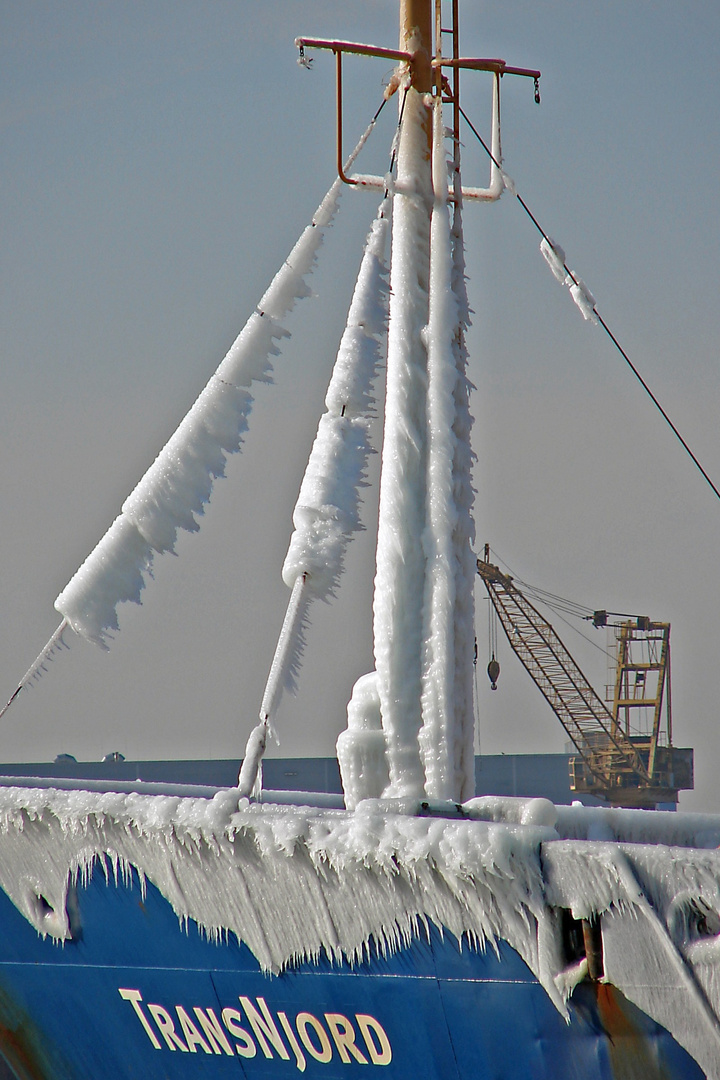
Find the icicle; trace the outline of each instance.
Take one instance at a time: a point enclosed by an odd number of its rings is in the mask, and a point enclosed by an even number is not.
[[[6,704],[0,711],[0,718],[3,716],[23,689],[39,679],[42,673],[47,670],[46,663],[53,661],[58,652],[62,649],[70,649],[64,640],[63,635],[68,626],[67,620],[63,619],[39,655],[20,681],[16,689]]]
[[[223,476],[227,457],[240,449],[254,400],[249,389],[254,382],[268,381],[271,370],[270,355],[277,355],[276,341],[287,335],[280,322],[298,300],[310,293],[304,277],[311,271],[325,228],[334,216],[343,184],[336,180],[230,350],[171,439],[123,505],[120,515],[54,603],[74,630],[90,640],[107,647],[109,630],[118,629],[117,604],[128,599],[139,604],[141,591],[150,572],[155,553],[174,550],[178,529],[198,530],[198,518],[209,499],[215,478]],[[370,135],[371,123],[347,162],[348,168]]]

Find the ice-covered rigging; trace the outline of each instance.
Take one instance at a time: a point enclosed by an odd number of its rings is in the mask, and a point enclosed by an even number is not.
[[[224,474],[227,456],[240,450],[253,402],[252,383],[268,381],[272,368],[270,357],[278,354],[277,342],[287,334],[281,322],[299,299],[310,294],[305,279],[313,267],[324,230],[336,212],[342,185],[336,180],[316,211],[311,225],[306,228],[226,356],[172,437],[123,505],[122,512],[56,600],[55,605],[75,631],[90,640],[107,647],[109,631],[118,629],[117,604],[128,600],[138,603],[155,554],[174,550],[178,529],[198,531],[198,519],[210,497],[214,480]]]
[[[197,531],[216,478],[223,477],[227,456],[240,450],[254,400],[250,389],[255,382],[271,382],[271,356],[278,355],[277,341],[288,335],[281,322],[299,300],[311,294],[305,278],[313,269],[326,227],[333,221],[343,184],[336,179],[224,359],[181,424],[122,506],[121,512],[56,600],[55,606],[64,618],[0,712],[1,717],[24,688],[37,678],[60,647],[66,645],[62,634],[68,628],[106,649],[113,631],[118,629],[117,605],[126,601],[139,603],[156,554],[174,550],[178,529]],[[377,120],[377,113],[347,160],[345,168],[350,168],[365,144]]]
[[[474,630],[472,576],[467,580],[468,559],[471,554],[472,522],[469,513],[472,496],[466,450],[469,430],[461,309],[455,291],[459,283],[455,278],[448,198],[447,169],[441,98],[435,97],[433,127],[433,177],[434,201],[431,220],[429,315],[427,331],[427,419],[428,439],[426,524],[422,541],[427,561],[424,602],[424,650],[422,676],[422,726],[419,739],[428,796],[451,800],[474,795],[474,722],[471,685]],[[455,243],[463,245],[458,204]]]
[[[397,182],[393,208],[390,309],[385,414],[373,612],[375,660],[392,791],[396,796],[424,794],[425,777],[418,742],[421,720],[425,559],[422,543],[426,520],[425,487],[427,463],[426,399],[427,357],[425,330],[428,320],[430,216],[433,202],[429,157],[430,115],[421,93],[411,87],[407,93],[398,151]]]
[[[378,335],[384,330],[387,316],[385,272],[385,255],[390,197],[386,196],[371,227],[325,401],[326,411],[321,418],[293,515],[294,529],[283,569],[283,577],[292,592],[260,708],[260,722],[248,741],[240,781],[241,790],[249,794],[255,786],[259,763],[280,700],[285,690],[293,690],[305,642],[304,635],[311,600],[328,598],[333,594],[343,570],[346,549],[352,535],[362,528],[360,517],[360,495],[370,451],[369,429],[374,412],[373,384],[379,358]]]

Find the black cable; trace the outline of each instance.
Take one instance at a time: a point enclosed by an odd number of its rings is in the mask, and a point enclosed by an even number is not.
[[[599,323],[606,333],[675,436],[716,496],[720,501],[720,491],[708,474],[646,382],[630,359],[628,355],[596,308],[592,308]],[[501,164],[496,158],[468,117],[464,110],[460,106],[459,111],[494,164],[502,171]],[[516,198],[525,212],[544,239],[551,243],[550,238],[520,195],[514,192]],[[563,263],[566,273],[575,285],[581,285],[576,275]]]
[[[556,606],[570,614],[575,614],[581,618],[591,617],[593,611],[585,605],[583,605],[518,579],[517,582],[525,591],[530,593],[549,606]]]
[[[572,614],[579,618],[592,617],[593,609],[588,606],[535,586],[521,579],[493,548],[490,553],[504,566],[514,582],[526,592],[534,594],[538,600],[553,608],[553,601],[568,614]]]
[[[596,312],[599,323],[604,329],[619,352],[668,425],[716,496],[720,499],[720,492],[702,465],[641,375],[632,362],[600,314]]]
[[[592,617],[591,609],[586,606],[539,588],[521,580],[493,548],[491,553],[496,560],[504,566],[515,583],[525,595],[530,595],[536,602],[554,611],[559,619],[587,642],[600,651],[607,657],[612,657],[608,650],[586,635],[576,626],[563,617],[563,613],[588,622]]]
[[[558,618],[567,626],[587,642],[601,652],[607,657],[612,659],[612,655],[608,650],[588,636],[562,616],[559,612],[556,612]]]
[[[404,113],[409,85],[404,87],[401,105],[399,112],[398,122],[396,130],[396,134],[394,139],[390,158],[389,173],[392,174],[396,161]],[[381,105],[376,116],[378,115],[383,106]]]

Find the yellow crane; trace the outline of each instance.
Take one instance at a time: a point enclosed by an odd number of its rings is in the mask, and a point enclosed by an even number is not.
[[[673,747],[670,683],[670,623],[653,622],[645,616],[615,624],[617,653],[612,708],[599,697],[553,628],[515,584],[514,579],[489,562],[489,545],[485,546],[484,559],[477,559],[477,569],[512,648],[559,719],[578,753],[570,759],[570,790],[599,797],[613,805],[644,808],[677,803],[678,791],[693,788],[693,749]],[[650,730],[640,733],[635,719],[640,713],[651,716]],[[607,612],[597,611],[592,620],[596,626],[607,626]],[[498,676],[497,662],[491,661],[493,684]]]

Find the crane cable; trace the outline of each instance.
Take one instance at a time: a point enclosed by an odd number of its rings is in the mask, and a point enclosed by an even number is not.
[[[677,439],[716,496],[720,501],[720,491],[707,472],[628,355],[607,323],[597,310],[593,299],[592,308],[594,316],[626,363]],[[526,203],[511,183],[506,183],[506,187],[515,197],[542,237],[552,247],[556,247]],[[458,105],[459,111],[491,160],[500,171],[505,181],[509,180],[505,174],[500,161],[498,161],[461,106]],[[584,285],[572,270],[568,268],[563,259],[563,267],[566,272],[568,281],[587,295],[587,291]]]
[[[497,690],[497,681],[500,671],[500,667],[497,657],[497,613],[491,597],[489,597],[488,608],[488,637],[489,653],[487,669],[487,673],[491,683],[491,690]]]
[[[564,614],[587,622],[592,621],[594,611],[586,606],[534,586],[520,579],[493,548],[491,554],[497,562],[502,564],[522,593],[528,596],[537,603],[545,606],[555,612],[557,618],[587,642],[607,657],[612,658],[611,652],[583,632],[575,625],[565,618]]]

